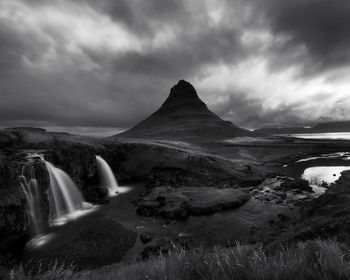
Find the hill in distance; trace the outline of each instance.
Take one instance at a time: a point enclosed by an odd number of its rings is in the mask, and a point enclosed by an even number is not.
[[[279,128],[275,127],[267,128],[263,128],[255,130],[255,132],[266,134],[292,134],[313,133],[322,133],[343,132],[350,132],[350,121],[339,121],[337,122],[331,122],[321,123],[309,128],[301,127],[283,127]]]
[[[206,105],[199,97],[194,87],[188,81],[180,80],[175,86],[171,88],[170,93],[168,97],[159,109],[144,120],[132,128],[122,133],[117,135],[118,137],[141,138],[162,138],[166,139],[171,138],[230,138],[240,136],[251,136],[253,133],[237,126],[228,121],[225,121],[208,109]]]

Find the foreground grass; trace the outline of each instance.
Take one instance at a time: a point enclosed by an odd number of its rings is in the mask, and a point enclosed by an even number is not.
[[[300,279],[326,279],[350,279],[350,249],[335,241],[313,240],[315,241],[300,242],[291,247],[281,246],[280,250],[276,250],[274,253],[268,254],[261,248],[237,244],[237,246],[229,248],[216,248],[209,250],[204,249],[174,252],[168,255],[155,258],[145,262],[128,265],[117,264],[93,271],[75,272],[55,264],[50,271],[34,276],[25,276],[22,269],[18,269],[11,272],[10,279],[19,279],[23,280],[34,279],[38,280],[49,279],[55,280],[62,279],[73,279],[110,280],[114,279],[123,280],[145,279],[194,280],[199,279],[204,280],[208,279],[219,280],[233,279],[244,280]]]

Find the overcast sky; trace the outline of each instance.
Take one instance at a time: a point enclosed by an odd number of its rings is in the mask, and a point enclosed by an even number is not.
[[[211,110],[223,118],[246,128],[287,125],[309,125],[330,120],[349,120],[350,114],[350,1],[334,0],[155,0],[0,0],[0,126],[21,126],[25,125],[51,127],[55,130],[78,131],[82,133],[104,133],[127,128],[136,124],[159,107],[168,95],[171,87],[180,79],[185,79],[194,85],[199,95]]]

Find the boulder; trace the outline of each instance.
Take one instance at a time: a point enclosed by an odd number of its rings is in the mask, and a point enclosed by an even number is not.
[[[206,188],[201,187],[197,188],[180,188],[176,189],[169,187],[159,187],[154,189],[147,195],[140,199],[137,203],[137,213],[146,216],[160,216],[165,218],[178,220],[187,218],[191,215],[205,215],[212,214],[219,211],[236,208],[245,203],[250,197],[248,194],[240,190],[232,189],[218,189],[210,187]]]
[[[148,243],[152,241],[154,239],[155,235],[153,232],[142,232],[140,235],[141,242],[144,244]]]

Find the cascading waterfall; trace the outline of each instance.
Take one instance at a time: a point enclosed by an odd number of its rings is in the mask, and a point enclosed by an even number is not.
[[[24,165],[21,170],[20,183],[25,195],[27,202],[27,211],[29,223],[33,236],[36,236],[42,233],[43,229],[40,223],[40,203],[41,197],[40,192],[33,165]]]
[[[83,197],[78,188],[69,176],[69,175],[62,170],[56,167],[51,163],[45,160],[45,164],[49,173],[50,181],[49,197],[50,205],[50,216],[51,224],[59,224],[65,221],[67,218],[74,217],[78,210],[82,210],[85,204],[83,198]]]
[[[110,167],[106,161],[100,156],[96,154],[96,159],[98,171],[100,175],[100,184],[108,189],[108,194],[111,198],[111,196],[115,196],[118,192],[119,187],[116,179]]]
[[[28,242],[27,246],[32,247],[40,246],[53,239],[55,235],[54,233],[45,233],[46,225],[59,225],[63,224],[69,220],[73,219],[93,211],[97,207],[85,202],[80,191],[67,173],[56,167],[51,163],[45,160],[42,156],[36,154],[28,156],[29,162],[22,167],[20,178],[20,183],[26,197],[27,203],[27,211],[29,219],[29,224],[32,230],[32,239]],[[35,175],[34,158],[44,162],[49,175],[50,183],[47,193],[42,189]],[[46,209],[41,205],[45,195],[47,195],[49,206],[49,222],[45,216]]]
[[[44,162],[49,174],[50,184],[48,191],[49,209],[49,219],[50,224],[60,224],[69,219],[80,215],[82,210],[93,208],[92,205],[84,201],[82,194],[78,188],[69,176],[69,175],[62,170],[56,167],[51,163],[45,160],[40,155],[32,155],[27,158],[39,157],[42,162]],[[22,188],[25,194],[28,206],[28,214],[33,233],[34,236],[42,233],[42,229],[40,225],[40,220],[41,212],[40,204],[43,197],[40,197],[44,194],[41,190],[35,175],[35,169],[33,164],[30,163],[23,166],[21,171],[20,182]]]

